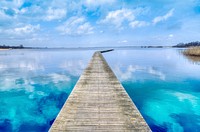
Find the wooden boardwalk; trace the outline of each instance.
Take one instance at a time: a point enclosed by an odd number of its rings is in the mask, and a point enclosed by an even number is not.
[[[69,97],[51,127],[49,131],[55,132],[70,131],[81,131],[79,132],[88,131],[92,131],[90,132],[97,131],[101,132],[104,131],[133,131],[144,132],[151,131],[149,127],[126,92],[123,87],[114,74],[110,68],[100,52],[95,52],[88,66],[85,70],[78,81]]]

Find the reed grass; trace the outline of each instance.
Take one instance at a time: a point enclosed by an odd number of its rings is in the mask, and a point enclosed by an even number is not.
[[[183,51],[183,54],[187,56],[195,56],[200,57],[200,46],[196,47],[192,47],[187,49]]]

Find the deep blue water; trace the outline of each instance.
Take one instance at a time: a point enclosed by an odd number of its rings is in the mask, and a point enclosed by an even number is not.
[[[171,132],[180,132],[184,131],[189,132],[200,131],[200,65],[189,60],[180,54],[180,49],[136,49],[128,50],[124,49],[122,50],[117,50],[104,54],[106,59],[113,70],[145,119],[153,131],[158,132],[162,132],[166,131]],[[68,97],[76,82],[86,66],[94,51],[88,50],[77,51],[61,50],[9,50],[7,51],[0,51],[0,131],[39,131],[43,132],[48,130],[56,117],[63,104]]]

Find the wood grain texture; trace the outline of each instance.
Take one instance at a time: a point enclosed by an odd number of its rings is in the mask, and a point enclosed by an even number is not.
[[[83,73],[79,79],[73,90],[51,127],[49,131],[53,132],[72,131],[88,132],[89,131],[93,132],[96,131],[102,132],[103,131],[131,131],[146,132],[151,131],[149,127],[132,101],[126,92],[121,84],[116,77],[100,52],[95,52],[88,66]]]

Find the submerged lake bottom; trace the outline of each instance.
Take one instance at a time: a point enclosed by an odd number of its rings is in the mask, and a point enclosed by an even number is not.
[[[193,63],[182,55],[180,49],[172,49],[120,49],[107,53],[103,54],[105,58],[131,98],[150,127],[153,132],[189,132],[200,131],[200,66],[199,64]],[[0,125],[0,131],[48,131],[51,125],[71,92],[79,77],[82,74],[95,50],[47,50],[14,50],[0,51]]]

